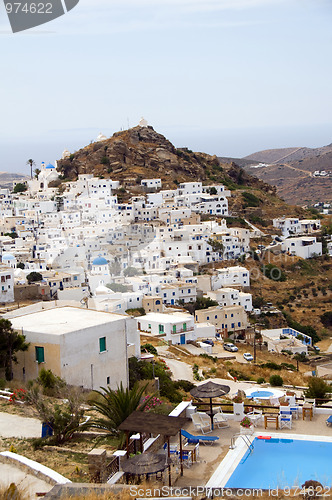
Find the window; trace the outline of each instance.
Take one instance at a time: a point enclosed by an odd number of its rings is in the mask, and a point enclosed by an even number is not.
[[[108,376],[107,379],[107,385],[111,384],[110,383],[110,376]]]
[[[151,329],[151,324],[148,324],[148,328]]]
[[[101,337],[103,338],[99,338],[99,352],[102,353],[100,352],[105,352],[106,350],[106,337]]]
[[[241,322],[238,322],[238,327],[241,327]]]
[[[164,333],[164,325],[161,325],[160,323],[159,328],[159,333]]]
[[[44,356],[44,347],[42,347],[36,346],[35,349],[36,361],[39,363],[43,363],[45,361]]]

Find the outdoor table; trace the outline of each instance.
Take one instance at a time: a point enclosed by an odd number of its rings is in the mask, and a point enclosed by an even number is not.
[[[304,404],[302,408],[302,416],[304,421],[307,415],[309,415],[310,419],[311,420],[312,420],[313,412],[313,406],[309,404]]]
[[[272,422],[275,423],[276,427],[276,430],[280,429],[279,428],[279,415],[277,414],[265,414],[264,417],[264,421],[265,429],[267,428],[268,422]]]
[[[199,443],[195,444],[197,445],[186,445],[184,448],[184,450],[187,450],[192,452],[192,461],[195,462],[197,461],[199,454]]]

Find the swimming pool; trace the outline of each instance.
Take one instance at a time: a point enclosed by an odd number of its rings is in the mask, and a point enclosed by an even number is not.
[[[283,440],[274,436],[270,439],[260,439],[256,437],[253,441],[253,451],[250,452],[246,446],[239,446],[242,450],[241,456],[237,460],[233,454],[233,464],[228,463],[228,472],[224,469],[224,478],[219,477],[219,484],[213,484],[214,487],[239,488],[260,488],[264,489],[275,488],[289,488],[301,486],[306,481],[312,479],[319,481],[325,487],[332,487],[332,441],[330,437],[319,436],[314,437],[304,436],[305,440],[297,435],[288,436],[284,435]],[[213,481],[216,482],[216,476]]]
[[[285,395],[286,394],[282,391],[277,389],[268,388],[270,389],[259,389],[255,388],[251,388],[245,391],[246,397],[249,398],[268,399],[271,397],[275,398],[279,398]]]

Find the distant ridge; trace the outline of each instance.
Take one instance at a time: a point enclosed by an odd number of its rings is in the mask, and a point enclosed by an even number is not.
[[[12,188],[13,181],[22,180],[20,179],[25,180],[29,178],[29,177],[24,175],[24,174],[5,172],[0,172],[0,187],[5,188]]]
[[[313,176],[314,171],[321,171],[332,172],[332,144],[317,148],[298,147],[294,148],[285,148],[266,150],[257,152],[245,157],[243,162],[250,161],[256,161],[256,166],[248,163],[243,165],[245,171],[274,186],[277,188],[277,193],[286,201],[291,204],[310,205],[320,202],[332,202],[332,176],[320,177]],[[257,167],[257,163],[264,163],[266,166]]]

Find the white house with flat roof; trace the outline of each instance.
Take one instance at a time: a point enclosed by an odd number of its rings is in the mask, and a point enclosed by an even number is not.
[[[187,340],[196,340],[194,317],[188,313],[178,312],[168,314],[166,313],[156,313],[152,312],[138,318],[137,319],[137,326],[139,331],[143,333],[145,332],[157,336],[164,337],[166,341],[170,342],[172,344],[186,344]]]
[[[263,341],[267,342],[268,350],[272,352],[276,352],[281,353],[283,350],[290,351],[294,354],[299,353],[299,354],[303,353],[307,355],[308,353],[308,346],[312,346],[312,338],[298,331],[291,328],[280,328],[276,329],[262,330],[261,333]]]
[[[222,288],[217,290],[208,292],[208,296],[213,300],[217,301],[220,306],[224,306],[239,305],[241,306],[248,312],[252,311],[252,295],[249,293],[242,292],[237,289],[233,288]]]
[[[282,250],[294,256],[297,256],[306,259],[311,258],[315,256],[322,256],[322,243],[316,241],[316,237],[298,237],[296,238],[289,238],[282,242],[281,245]]]
[[[135,320],[131,317],[69,306],[55,307],[46,306],[42,303],[38,307],[28,308],[23,308],[5,315],[12,323],[13,328],[24,334],[30,345],[28,351],[17,354],[18,364],[14,366],[14,378],[25,381],[37,378],[41,368],[51,369],[54,374],[62,378],[70,385],[79,386],[89,389],[98,389],[104,386],[108,386],[115,390],[121,381],[126,388],[128,384],[128,371],[127,360],[130,355],[135,355],[139,358],[140,342]]]

